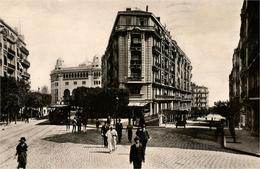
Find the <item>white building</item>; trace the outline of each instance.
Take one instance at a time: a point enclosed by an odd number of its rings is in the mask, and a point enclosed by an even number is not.
[[[56,61],[55,69],[51,71],[51,86],[52,104],[60,104],[71,96],[73,95],[75,89],[79,87],[101,87],[101,63],[100,58],[95,56],[93,59],[92,63],[90,65],[82,64],[76,67],[65,67],[63,64],[64,61],[60,58]]]

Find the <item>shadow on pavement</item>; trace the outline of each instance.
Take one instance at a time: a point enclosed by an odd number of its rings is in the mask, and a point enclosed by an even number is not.
[[[215,135],[215,130],[213,130],[202,128],[177,128],[179,129],[171,128],[149,128],[148,131],[150,136],[150,140],[148,142],[147,147],[165,147],[172,148],[191,149],[217,151],[233,153],[237,153],[237,152],[230,150],[225,149],[219,144]],[[43,140],[55,142],[62,143],[89,144],[83,147],[86,148],[103,148],[103,138],[100,133],[100,130],[93,129],[89,129],[86,133],[71,133],[59,134],[43,138]],[[128,143],[127,136],[125,129],[123,132],[121,144],[120,142],[119,145],[129,145],[130,148],[130,143]],[[135,130],[133,132],[134,134],[133,139],[135,135]]]

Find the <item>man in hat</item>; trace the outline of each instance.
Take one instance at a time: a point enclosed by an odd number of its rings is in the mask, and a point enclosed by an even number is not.
[[[142,165],[142,162],[145,162],[145,157],[144,150],[140,142],[139,137],[135,137],[134,142],[135,140],[135,144],[132,145],[130,151],[130,163],[134,162],[133,163],[133,168],[136,169],[141,169]]]
[[[27,160],[27,149],[28,147],[26,143],[24,142],[26,141],[25,137],[21,137],[20,141],[19,139],[20,143],[17,145],[16,150],[16,155],[15,153],[16,157],[18,154],[18,167],[17,167],[18,169],[21,168],[25,169],[26,168]]]

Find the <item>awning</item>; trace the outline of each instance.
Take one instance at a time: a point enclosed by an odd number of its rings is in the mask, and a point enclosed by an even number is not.
[[[129,102],[128,106],[131,107],[143,107],[149,103],[151,102]]]

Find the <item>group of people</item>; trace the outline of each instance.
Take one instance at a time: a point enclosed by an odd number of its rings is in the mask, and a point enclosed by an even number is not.
[[[134,143],[135,144],[131,145],[130,152],[130,163],[134,163],[133,164],[134,169],[141,168],[142,166],[142,162],[145,162],[145,156],[146,146],[149,139],[150,138],[147,130],[145,124],[142,124],[142,126],[137,128],[136,135],[134,139]],[[110,153],[111,153],[116,150],[117,141],[117,139],[120,144],[122,137],[123,126],[120,119],[119,120],[117,124],[116,122],[115,128],[115,130],[111,124],[110,123],[111,121],[108,117],[108,120],[102,125],[101,130],[101,134],[103,137],[104,142],[104,146],[108,148],[109,152]],[[16,150],[16,154],[14,155],[18,156],[18,169],[21,168],[26,168],[27,160],[27,151],[28,145],[24,142],[26,141],[25,137],[23,137],[18,141],[21,142],[17,145]],[[133,126],[129,124],[126,128],[126,131],[128,135],[128,142],[130,143],[132,142],[133,130]],[[73,127],[72,132],[76,132],[77,121],[76,116],[72,121],[72,123]],[[99,123],[97,127],[98,129],[99,125]]]

